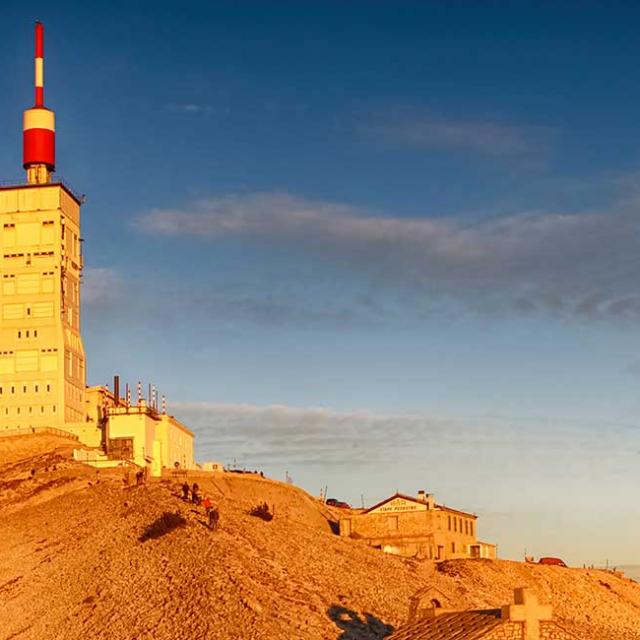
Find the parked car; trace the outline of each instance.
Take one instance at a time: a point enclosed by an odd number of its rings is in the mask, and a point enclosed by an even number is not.
[[[541,557],[539,560],[539,564],[557,566],[563,567],[567,567],[566,563],[562,559],[555,557]]]
[[[325,505],[341,508],[350,508],[350,505],[344,501],[340,501],[334,498],[330,498],[325,501]]]

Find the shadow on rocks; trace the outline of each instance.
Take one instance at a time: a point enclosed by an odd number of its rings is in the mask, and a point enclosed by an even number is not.
[[[364,613],[361,617],[354,611],[338,605],[333,605],[326,611],[329,617],[341,631],[336,640],[377,640],[388,637],[394,630],[393,626],[384,623],[376,617],[368,613]]]
[[[150,539],[156,539],[163,536],[177,528],[186,526],[186,519],[178,513],[165,512],[165,513],[146,527],[143,533],[139,538],[139,542],[144,542]]]

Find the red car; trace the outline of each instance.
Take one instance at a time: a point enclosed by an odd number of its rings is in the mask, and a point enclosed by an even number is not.
[[[567,567],[566,563],[562,559],[555,557],[541,557],[539,560],[539,564],[557,566],[563,567]]]

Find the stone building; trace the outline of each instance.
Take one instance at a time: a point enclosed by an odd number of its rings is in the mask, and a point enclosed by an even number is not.
[[[553,619],[551,606],[539,604],[536,596],[529,588],[519,588],[514,591],[514,602],[499,609],[467,611],[455,611],[434,607],[421,618],[402,627],[390,636],[387,640],[466,640],[578,640],[577,637],[559,626]]]
[[[339,523],[341,536],[365,540],[372,546],[379,548],[388,553],[437,560],[460,558],[496,558],[496,546],[477,540],[477,515],[436,504],[433,495],[420,491],[416,498],[398,493],[360,513],[341,517]]]

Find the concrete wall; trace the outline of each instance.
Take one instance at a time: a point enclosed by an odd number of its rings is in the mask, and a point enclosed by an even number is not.
[[[80,333],[80,277],[82,266],[80,243],[80,206],[59,184],[38,186],[0,188],[0,427],[10,429],[37,426],[64,427],[64,422],[84,422],[85,356]]]
[[[163,414],[161,417],[160,428],[158,432],[162,443],[163,455],[163,462],[165,467],[174,467],[177,461],[181,468],[190,469],[194,467],[194,438],[192,433],[174,417]]]
[[[139,466],[148,466],[153,476],[160,477],[164,468],[175,468],[175,462],[179,463],[180,468],[189,469],[194,468],[194,436],[188,429],[172,416],[160,414],[143,405],[128,407],[123,405],[109,409],[106,426],[109,440],[111,441],[117,438],[133,438],[134,463]]]

